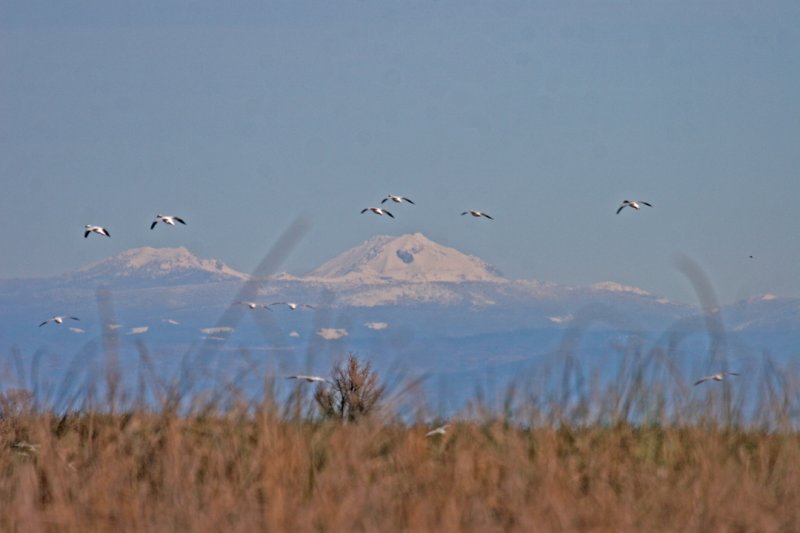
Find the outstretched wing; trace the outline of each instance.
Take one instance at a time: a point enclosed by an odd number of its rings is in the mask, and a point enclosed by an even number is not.
[[[40,324],[39,327],[41,327],[48,323],[51,320],[49,319],[45,321]]]
[[[437,435],[442,435],[446,434],[446,431],[449,424],[444,425],[436,428],[426,433],[426,437],[431,437]]]
[[[383,214],[384,213],[390,217],[393,218],[395,218],[389,211],[383,210]]]
[[[363,214],[371,209],[369,208],[365,208],[361,210],[361,214]]]
[[[84,234],[84,238],[87,238],[89,236],[90,232],[89,230],[86,230]]]
[[[616,214],[618,214],[629,204],[624,204],[620,206],[616,212]]]
[[[381,204],[383,204],[390,199],[388,198],[390,197],[388,197],[384,198],[381,202]]]
[[[158,220],[156,220],[152,222],[150,228],[151,230],[155,228],[154,227],[158,224]]]
[[[709,380],[713,378],[711,376],[707,376],[700,379],[694,383],[694,386],[696,386]]]
[[[179,217],[175,217],[173,216],[172,218],[180,223],[184,225],[186,225],[186,222],[180,218]]]
[[[641,204],[649,207],[653,207],[652,204],[651,204],[647,202],[642,201],[638,202],[641,203]]]
[[[410,199],[406,197],[403,197],[403,201],[404,200],[409,203],[415,205],[415,202],[414,202]]]
[[[486,219],[495,220],[491,216],[485,213],[481,213],[481,216],[488,218]]]

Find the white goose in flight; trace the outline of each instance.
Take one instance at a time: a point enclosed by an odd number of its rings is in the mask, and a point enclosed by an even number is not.
[[[392,218],[395,218],[390,212],[382,208],[378,207],[367,207],[367,208],[362,209],[361,214],[363,214],[368,211],[372,211],[374,213],[378,215],[382,215],[386,214],[388,216]]]
[[[639,210],[642,205],[650,207],[654,207],[650,203],[643,201],[634,201],[624,200],[622,204],[615,213],[618,214],[626,207],[630,207],[635,210]]]
[[[286,378],[291,379],[302,380],[311,383],[315,382],[319,382],[324,383],[329,381],[328,379],[323,377],[311,375],[293,375]]]
[[[446,431],[449,425],[450,424],[445,424],[432,430],[426,433],[425,437],[432,437],[438,435],[442,435],[446,434]]]
[[[404,201],[414,205],[416,204],[410,198],[398,195],[392,195],[390,194],[381,201],[381,205],[390,200],[395,203],[401,203]]]
[[[88,237],[90,233],[95,233],[106,236],[106,237],[110,237],[110,234],[106,228],[99,226],[86,224],[85,227],[84,238]]]
[[[80,319],[76,317],[72,316],[55,316],[39,324],[39,328],[50,322],[53,322],[58,325],[62,325],[66,319],[69,319],[79,321]]]
[[[721,372],[715,374],[703,377],[694,383],[695,387],[696,386],[707,381],[715,381],[719,382],[724,380],[726,375],[738,376],[740,374],[733,372]]]
[[[301,307],[309,308],[314,310],[314,306],[307,304],[303,304],[292,302],[274,302],[269,304],[269,306],[278,305],[286,305],[290,310],[294,311]]]
[[[175,225],[175,222],[178,222],[186,226],[186,222],[180,218],[176,216],[171,216],[159,214],[155,217],[157,218],[151,224],[150,229],[152,230],[157,225],[159,221],[169,225]]]
[[[271,310],[268,305],[261,304],[255,303],[257,302],[241,301],[235,301],[234,304],[247,306],[249,309],[254,310],[260,307],[271,311]]]
[[[491,220],[495,220],[491,216],[486,213],[479,211],[472,210],[468,210],[461,213],[461,217],[462,216],[469,214],[472,216],[477,218],[484,217]]]

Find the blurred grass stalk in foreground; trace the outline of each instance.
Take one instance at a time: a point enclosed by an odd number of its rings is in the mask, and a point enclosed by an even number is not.
[[[723,390],[736,385],[725,381],[689,391],[673,378],[632,368],[604,388],[588,385],[557,394],[511,387],[499,411],[476,400],[443,431],[426,437],[426,432],[443,421],[431,418],[416,382],[392,392],[365,363],[351,357],[333,370],[333,383],[318,385],[300,383],[282,400],[268,382],[260,399],[248,401],[232,380],[214,396],[180,397],[177,386],[142,378],[139,386],[159,390],[160,405],[138,403],[135,395],[119,391],[109,404],[58,412],[38,406],[28,390],[7,390],[0,398],[0,531],[86,530],[201,531],[355,531],[500,531],[577,530],[800,531],[800,436],[797,432],[797,380],[773,368],[765,372],[756,411],[747,421],[741,416],[738,395]],[[414,405],[412,419],[399,416],[400,405]]]

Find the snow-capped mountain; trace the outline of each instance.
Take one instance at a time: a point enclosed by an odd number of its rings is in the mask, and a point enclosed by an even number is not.
[[[328,294],[333,305],[365,308],[428,305],[485,309],[489,307],[515,309],[533,305],[550,315],[569,314],[570,308],[582,301],[635,301],[662,314],[669,302],[657,299],[641,289],[610,282],[575,288],[532,280],[508,280],[486,261],[432,241],[420,233],[395,236],[379,235],[340,254],[303,277],[280,273],[261,287],[259,296],[269,300],[319,301],[321,293]],[[249,277],[229,267],[221,260],[198,258],[185,248],[159,248],[144,247],[129,250],[85,266],[64,276],[37,281],[37,293],[43,295],[43,289],[96,289],[100,284],[117,290],[160,289],[154,292],[127,295],[133,301],[180,292],[182,302],[192,293],[194,299],[219,293],[213,287],[226,283],[225,294]],[[187,293],[187,286],[193,286],[191,293]]]
[[[105,259],[59,277],[25,280],[0,280],[0,346],[19,345],[33,350],[47,340],[53,349],[79,345],[99,331],[100,287],[108,288],[115,314],[114,321],[126,335],[143,336],[151,346],[189,346],[223,326],[240,344],[260,347],[275,346],[288,350],[319,342],[371,353],[402,349],[404,359],[425,368],[435,362],[443,369],[458,368],[468,356],[477,364],[507,357],[530,358],[557,348],[560,336],[580,333],[585,350],[606,353],[611,341],[624,344],[630,336],[658,335],[702,311],[694,306],[675,303],[636,287],[608,281],[584,287],[504,278],[485,261],[431,241],[421,234],[375,237],[331,259],[306,276],[275,275],[244,296],[240,292],[247,277],[219,260],[198,258],[184,248],[137,248]],[[796,349],[800,320],[800,302],[768,295],[720,310],[730,335],[746,335],[752,345],[784,354]],[[247,299],[261,303],[290,301],[314,304],[314,309],[295,312],[280,308],[250,311],[234,306],[239,315],[230,312],[232,301]],[[62,328],[38,328],[38,324],[57,313],[81,317],[77,330]]]
[[[486,262],[476,257],[464,254],[456,249],[441,245],[430,240],[420,233],[397,236],[382,235],[373,237],[361,244],[335,257],[314,270],[304,278],[309,281],[344,282],[350,281],[367,284],[397,282],[459,282],[472,281],[491,282],[506,281],[499,272]]]
[[[484,313],[482,321],[502,320],[506,323],[535,323],[566,326],[581,308],[598,304],[618,309],[623,313],[653,323],[670,320],[694,312],[690,306],[676,304],[639,288],[608,281],[585,287],[572,287],[533,280],[508,280],[486,261],[432,241],[420,233],[395,236],[376,236],[334,257],[305,276],[275,275],[251,297],[266,301],[298,301],[368,310],[387,307],[410,308],[433,306],[469,313]],[[120,294],[120,304],[145,311],[151,306],[217,309],[224,307],[249,276],[232,269],[219,259],[200,259],[184,248],[159,248],[143,247],[129,250],[96,262],[59,277],[33,280],[0,280],[0,297],[10,309],[47,302],[68,302],[70,298],[92,302],[97,287],[106,286]],[[728,306],[724,313],[734,327],[763,329],[768,322],[785,328],[800,321],[796,301],[767,296],[746,305]],[[125,291],[124,303],[119,291]]]
[[[184,247],[172,248],[162,248],[142,247],[129,250],[85,266],[67,275],[63,278],[66,283],[88,284],[100,282],[112,285],[138,286],[173,285],[245,280],[247,276],[229,267],[221,260],[209,259],[201,259],[195,256]]]
[[[566,312],[563,308],[565,302],[623,299],[632,299],[653,307],[659,307],[667,301],[658,301],[644,290],[611,282],[599,283],[587,288],[575,288],[531,280],[508,280],[488,263],[478,258],[432,241],[420,233],[395,236],[379,235],[340,254],[303,277],[298,278],[285,275],[277,277],[286,284],[280,288],[272,287],[265,290],[325,290],[334,293],[338,304],[354,307],[374,307],[394,305],[407,306],[426,304],[483,308],[494,307],[516,308],[534,303],[548,313]]]

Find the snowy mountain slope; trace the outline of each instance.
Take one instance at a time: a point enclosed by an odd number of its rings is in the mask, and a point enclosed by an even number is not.
[[[272,277],[255,296],[274,301],[285,300],[318,302],[323,294],[335,306],[363,307],[435,305],[483,308],[529,307],[532,302],[554,313],[569,312],[562,304],[603,300],[635,302],[658,309],[669,302],[659,300],[640,289],[606,281],[583,289],[529,280],[507,280],[485,261],[431,241],[421,233],[411,235],[377,236],[337,256],[302,278],[282,273]],[[160,288],[165,294],[147,291],[139,297],[129,293],[128,298],[144,306],[147,297],[154,298],[180,294],[180,301],[188,301],[200,293],[198,286],[226,282],[235,284],[246,280],[247,276],[232,269],[219,260],[197,258],[185,248],[157,248],[144,247],[130,250],[88,265],[66,275],[50,279],[0,281],[0,295],[4,294],[12,299],[24,296],[26,286],[35,294],[32,300],[63,299],[87,289],[93,290],[102,285],[117,290]],[[182,289],[194,285],[192,290]]]
[[[85,266],[63,277],[62,281],[67,284],[71,283],[82,284],[104,283],[112,285],[133,285],[138,286],[167,284],[171,285],[205,283],[211,282],[245,280],[247,276],[229,267],[220,260],[210,259],[200,259],[183,247],[175,248],[162,248],[142,247],[129,250]]]
[[[479,258],[464,254],[455,249],[435,243],[420,233],[414,233],[395,237],[386,235],[376,236],[330,260],[311,272],[304,278],[308,281],[347,282],[356,282],[364,284],[388,282],[454,282],[473,281],[496,282],[505,280],[497,270]]]
[[[435,361],[463,355],[501,357],[522,353],[535,354],[551,348],[552,339],[565,332],[578,331],[588,347],[602,351],[609,346],[592,344],[591,335],[605,331],[620,339],[649,332],[658,334],[700,312],[695,306],[674,303],[639,288],[608,281],[580,288],[531,280],[507,280],[484,261],[416,235],[377,236],[328,261],[307,276],[274,275],[246,298],[259,302],[292,301],[313,304],[316,309],[294,312],[284,309],[245,311],[235,325],[235,342],[258,347],[320,341],[318,331],[347,331],[347,335],[323,342],[376,353],[383,351],[381,338],[403,347],[414,340],[413,354],[420,361]],[[69,341],[77,346],[99,331],[98,288],[108,287],[117,321],[126,332],[138,332],[154,346],[179,346],[197,342],[208,328],[216,326],[248,277],[217,260],[197,258],[184,248],[138,248],[107,258],[60,277],[24,280],[0,280],[0,349],[14,344],[35,349],[43,341],[51,342],[54,349]],[[720,310],[730,334],[747,334],[753,346],[785,353],[797,346],[797,333],[800,329],[800,304],[798,300],[766,296]],[[38,323],[57,313],[80,316],[84,336],[63,328],[38,328]],[[278,328],[285,336],[265,341],[264,331]],[[485,350],[474,347],[474,336],[485,336]]]
[[[431,241],[419,232],[412,235],[376,236],[326,262],[306,276],[276,275],[260,288],[254,298],[266,301],[299,301],[331,306],[370,309],[397,307],[410,309],[433,305],[454,312],[458,308],[470,313],[488,313],[499,321],[528,324],[531,320],[565,328],[579,310],[591,305],[605,305],[636,317],[648,317],[650,322],[668,321],[698,310],[653,295],[642,289],[608,281],[585,287],[572,287],[533,280],[510,280],[503,277],[485,261]],[[126,296],[117,305],[147,310],[148,306],[222,308],[248,277],[219,260],[198,258],[185,248],[156,248],[144,247],[130,250],[88,265],[60,277],[29,280],[0,280],[0,301],[12,315],[14,310],[56,302],[66,305],[71,301],[95,301],[94,291],[102,285]],[[794,329],[800,321],[800,307],[796,300],[767,296],[723,308],[722,312],[727,324],[735,330]]]
[[[765,332],[788,331],[800,332],[800,298],[794,298],[778,297],[769,293],[723,307],[722,315],[725,322],[733,331],[760,331]]]

